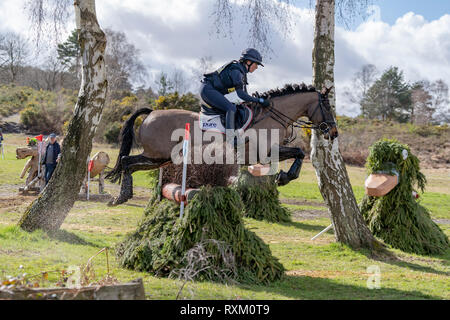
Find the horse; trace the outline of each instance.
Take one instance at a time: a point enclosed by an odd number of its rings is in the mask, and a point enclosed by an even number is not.
[[[246,103],[247,107],[252,111],[253,117],[249,127],[258,131],[262,129],[279,129],[279,141],[267,141],[265,145],[275,145],[279,156],[279,161],[295,159],[288,172],[280,171],[276,178],[278,185],[284,185],[297,178],[299,175],[305,154],[300,148],[286,146],[292,136],[294,127],[305,127],[320,131],[326,139],[335,139],[338,135],[335,119],[327,96],[331,88],[320,90],[303,84],[287,85],[281,89],[271,90],[261,94],[256,92],[253,96],[262,97],[270,100],[270,106],[265,108],[255,103]],[[133,187],[132,173],[139,170],[150,170],[162,167],[172,162],[172,151],[181,141],[171,141],[172,134],[176,129],[184,128],[186,123],[190,123],[191,129],[199,119],[199,113],[180,109],[158,110],[153,110],[149,108],[141,108],[132,114],[124,124],[120,134],[120,151],[114,168],[105,177],[112,182],[121,182],[120,194],[109,202],[110,207],[126,202],[133,197]],[[139,139],[143,149],[142,153],[138,155],[130,155],[131,150],[135,136],[134,121],[141,115],[148,115],[139,128]],[[244,165],[252,164],[247,156]],[[302,117],[307,117],[309,121],[298,120]],[[248,140],[244,144],[248,151]],[[272,149],[265,152],[269,155]]]

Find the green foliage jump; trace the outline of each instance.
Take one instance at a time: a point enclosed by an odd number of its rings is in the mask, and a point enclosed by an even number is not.
[[[279,200],[279,192],[275,180],[275,176],[266,176],[256,177],[250,174],[246,168],[242,168],[238,178],[234,185],[235,190],[239,193],[244,204],[244,216],[247,217],[259,220],[264,220],[270,222],[287,222],[291,221],[291,215],[288,209],[282,206]]]
[[[120,264],[124,267],[136,270],[150,272],[159,276],[167,276],[183,273],[179,270],[186,270],[196,266],[189,266],[189,259],[186,258],[188,251],[202,243],[207,254],[199,259],[208,260],[201,270],[195,270],[191,279],[202,280],[221,281],[228,279],[244,283],[268,283],[281,278],[284,273],[284,268],[272,254],[268,246],[255,234],[244,227],[241,212],[243,204],[237,192],[231,188],[203,186],[200,191],[187,206],[183,218],[179,219],[179,206],[175,203],[166,199],[158,202],[154,196],[145,211],[144,216],[136,231],[128,235],[124,242],[119,245],[116,251]],[[233,257],[224,262],[223,253],[217,243],[223,243]]]
[[[427,179],[420,171],[418,158],[410,152],[409,147],[394,140],[383,139],[377,142],[370,148],[370,153],[366,165],[368,174],[377,172],[392,173],[395,168],[399,174],[399,184],[384,197],[373,197],[365,195],[361,204],[361,211],[372,233],[392,246],[401,250],[418,254],[443,254],[449,247],[449,240],[439,227],[433,222],[427,209],[415,200],[413,193],[415,186],[423,193]]]

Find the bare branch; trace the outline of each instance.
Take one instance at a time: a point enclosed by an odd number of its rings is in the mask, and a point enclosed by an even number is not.
[[[271,47],[270,34],[277,28],[282,31],[283,36],[288,36],[293,26],[292,7],[297,0],[243,0],[239,2],[235,0],[216,0],[214,9],[212,14],[215,18],[214,24],[216,33],[223,36],[233,38],[232,28],[235,16],[243,17],[243,24],[248,26],[248,39],[251,45],[259,49],[265,53],[274,53]],[[362,17],[364,21],[368,16],[368,8],[373,4],[374,0],[336,0],[336,14],[337,20],[342,22],[348,29],[357,17]],[[309,0],[309,7],[312,9],[316,1]]]
[[[70,9],[74,1],[64,0],[27,0],[24,8],[28,13],[30,20],[35,32],[34,41],[35,39],[36,49],[39,49],[39,45],[41,41],[41,37],[44,35],[51,36],[53,41],[58,42],[62,32],[66,30],[67,19],[68,19],[71,13]],[[43,32],[47,30],[49,32]]]
[[[242,15],[244,22],[242,23],[248,26],[248,39],[251,46],[258,48],[264,53],[273,52],[271,48],[270,34],[277,28],[281,29],[284,36],[287,36],[292,27],[292,23],[290,5],[295,0],[248,0],[238,4],[232,0],[216,0],[213,14],[216,18],[214,24],[216,33],[225,37],[229,35],[232,39],[232,28],[234,21],[234,16],[239,14]]]
[[[27,60],[28,56],[28,44],[26,40],[20,34],[9,32],[4,34],[0,35],[0,67],[5,67],[8,71],[10,78],[10,82],[15,82],[20,68],[24,66]]]
[[[349,29],[351,24],[356,20],[356,18],[360,17],[365,21],[368,17],[368,13],[367,9],[373,4],[374,0],[336,0],[336,16],[337,20],[345,25],[345,27]]]

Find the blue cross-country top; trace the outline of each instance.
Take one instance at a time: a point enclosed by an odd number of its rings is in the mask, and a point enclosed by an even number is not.
[[[246,86],[247,84],[247,70],[243,64],[239,61],[233,60],[212,73],[205,74],[202,82],[206,83],[210,83],[215,89],[224,95],[235,91],[240,99],[250,102],[261,102],[257,98],[250,96],[247,92]]]

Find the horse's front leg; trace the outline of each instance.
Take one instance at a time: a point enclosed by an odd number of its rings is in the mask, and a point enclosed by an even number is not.
[[[302,165],[303,160],[305,156],[304,152],[299,148],[289,147],[283,146],[279,146],[279,158],[281,162],[285,160],[294,158],[295,159],[293,163],[287,173],[282,170],[278,173],[276,181],[280,187],[289,183],[289,182],[298,178]]]

